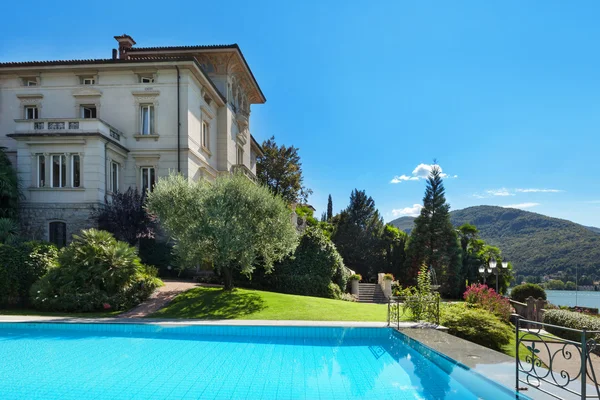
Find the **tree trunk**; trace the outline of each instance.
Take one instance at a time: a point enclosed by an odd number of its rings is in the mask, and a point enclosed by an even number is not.
[[[234,288],[232,274],[230,267],[222,267],[221,270],[223,275],[224,281],[224,290],[231,290]]]

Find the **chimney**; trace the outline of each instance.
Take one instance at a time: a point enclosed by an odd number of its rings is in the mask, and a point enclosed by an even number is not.
[[[114,38],[118,41],[119,45],[119,59],[128,59],[127,53],[129,49],[131,49],[136,43],[132,37],[126,34],[124,34],[120,36],[114,36]]]
[[[118,56],[118,52],[117,49],[112,49],[112,59],[115,60],[116,60]]]

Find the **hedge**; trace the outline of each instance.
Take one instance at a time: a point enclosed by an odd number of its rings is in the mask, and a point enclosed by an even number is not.
[[[473,342],[495,350],[501,350],[503,346],[509,343],[514,334],[513,330],[510,325],[503,322],[496,316],[490,312],[479,307],[468,305],[470,304],[448,304],[443,306],[441,310],[440,322],[442,326],[447,327],[450,334]]]
[[[531,296],[535,299],[541,298],[545,301],[547,298],[545,290],[539,285],[531,283],[526,283],[524,284],[518,285],[512,288],[510,295],[511,299],[516,301],[525,303],[527,298]]]
[[[549,324],[561,326],[569,328],[581,330],[583,329],[595,331],[600,331],[600,318],[591,316],[578,312],[556,309],[553,309],[544,311],[544,317],[543,322]],[[557,336],[570,340],[581,342],[581,333],[552,327],[545,327],[545,330]],[[596,342],[600,342],[600,334],[594,335]],[[589,335],[587,339],[591,339]]]
[[[49,270],[55,266],[58,253],[57,248],[51,244],[39,242],[26,242],[12,246],[5,244],[0,244],[0,306],[29,305],[29,292],[32,285]]]

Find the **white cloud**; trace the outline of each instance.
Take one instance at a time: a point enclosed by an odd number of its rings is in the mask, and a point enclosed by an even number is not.
[[[422,179],[427,179],[431,171],[435,164],[425,164],[421,163],[415,168],[410,176],[403,174],[395,177],[389,182],[395,184],[400,183],[404,181],[416,181]],[[439,175],[443,178],[458,178],[458,175],[449,176],[448,174],[442,172],[442,168],[438,164],[441,174]]]
[[[564,192],[564,190],[552,189],[540,189],[530,188],[528,189],[517,189],[514,191],[521,193],[557,193]]]
[[[411,207],[407,207],[402,209],[393,209],[391,214],[395,217],[404,216],[418,216],[423,206],[419,204],[415,204]]]
[[[508,205],[501,206],[501,207],[508,208],[524,209],[529,208],[535,207],[540,205],[540,203],[528,202],[524,203],[523,203]]]
[[[500,188],[502,189],[491,190],[487,190],[486,193],[491,196],[514,196],[515,194],[510,192],[509,190],[505,188]]]

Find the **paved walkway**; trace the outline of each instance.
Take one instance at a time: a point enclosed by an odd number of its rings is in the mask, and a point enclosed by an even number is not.
[[[157,311],[165,306],[179,294],[200,285],[197,283],[185,281],[180,281],[164,280],[164,286],[159,288],[144,302],[132,309],[124,313],[118,315],[117,318],[143,318]]]

